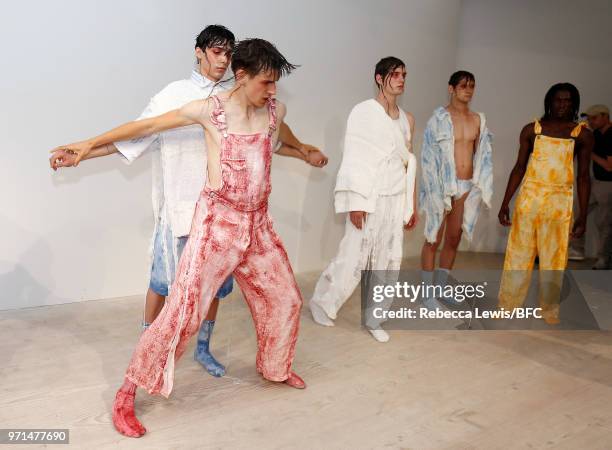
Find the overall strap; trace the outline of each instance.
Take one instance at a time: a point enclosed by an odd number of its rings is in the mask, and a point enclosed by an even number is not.
[[[271,98],[268,103],[269,120],[268,137],[272,136],[272,135],[275,131],[277,127],[276,104],[276,100],[277,99]]]
[[[572,130],[571,135],[573,138],[578,137],[582,129],[582,128],[587,126],[587,122],[583,121],[580,121],[577,126]]]
[[[536,135],[540,135],[542,132],[542,127],[538,119],[535,119],[534,124],[534,131]]]

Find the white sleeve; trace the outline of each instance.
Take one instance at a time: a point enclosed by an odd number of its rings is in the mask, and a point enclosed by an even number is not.
[[[147,136],[141,137],[126,141],[115,142],[114,145],[118,150],[118,154],[125,163],[130,164],[144,153],[148,149],[159,148],[159,133]],[[140,120],[152,117],[161,114],[158,110],[155,96],[153,97],[145,109],[137,119]]]
[[[353,211],[364,211],[368,213],[374,213],[376,208],[376,196],[372,195],[369,199],[358,193],[351,191],[336,191],[334,195],[335,205],[335,212],[338,214]]]

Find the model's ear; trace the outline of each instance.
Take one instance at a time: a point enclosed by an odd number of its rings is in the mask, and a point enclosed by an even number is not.
[[[235,73],[235,79],[237,84],[245,84],[249,77],[247,72],[243,69],[238,69]]]
[[[195,56],[199,63],[203,58],[205,58],[205,54],[202,50],[201,48],[197,47],[195,49]]]
[[[449,84],[448,87],[448,91],[449,95],[452,95],[454,93],[454,89],[452,85]]]
[[[375,80],[378,86],[381,87],[382,87],[383,81],[382,75],[378,74],[375,75]]]

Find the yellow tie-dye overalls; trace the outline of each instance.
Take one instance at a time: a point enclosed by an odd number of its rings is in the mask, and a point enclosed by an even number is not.
[[[499,295],[499,307],[511,310],[522,305],[529,287],[535,256],[539,257],[540,280],[539,287],[539,302],[545,320],[549,323],[558,323],[561,284],[567,263],[569,237],[572,219],[573,193],[573,162],[575,138],[579,135],[585,123],[581,122],[572,131],[570,139],[556,138],[543,135],[541,124],[536,120],[534,125],[535,137],[532,153],[529,160],[523,183],[516,201],[505,257],[504,266]]]

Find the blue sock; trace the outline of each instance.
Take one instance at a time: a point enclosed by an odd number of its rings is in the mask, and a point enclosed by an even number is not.
[[[194,353],[194,357],[206,370],[211,375],[217,377],[221,377],[225,375],[225,367],[216,360],[209,350],[209,344],[212,333],[214,327],[215,321],[204,320],[199,331],[196,348]]]
[[[422,296],[423,298],[423,304],[431,311],[437,310],[439,309],[443,310],[445,309],[439,302],[435,297],[435,294],[431,295],[430,296],[433,286],[434,271],[428,271],[422,270],[421,275],[423,284],[425,291]]]
[[[441,286],[442,290],[442,295],[440,299],[445,302],[452,305],[460,305],[461,303],[450,296],[448,297],[444,295],[445,288],[447,285],[448,278],[450,271],[449,269],[441,268],[436,270],[436,285]]]
[[[443,289],[447,284],[447,282],[450,270],[448,269],[440,268],[435,270],[436,275],[435,276],[436,280],[436,284],[437,284],[441,285]]]

